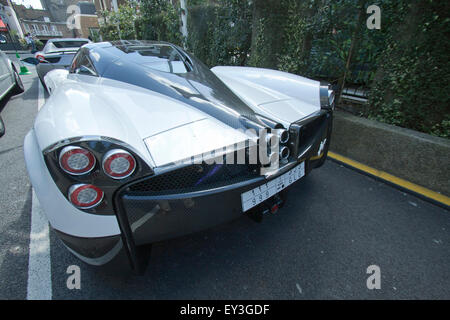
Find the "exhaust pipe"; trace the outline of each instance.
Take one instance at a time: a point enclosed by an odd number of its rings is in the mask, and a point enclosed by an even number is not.
[[[288,142],[290,137],[289,132],[285,129],[278,129],[277,132],[278,137],[281,144],[284,144]]]
[[[285,160],[289,158],[290,154],[290,151],[288,147],[284,146],[283,145],[280,149],[279,154],[281,160]]]

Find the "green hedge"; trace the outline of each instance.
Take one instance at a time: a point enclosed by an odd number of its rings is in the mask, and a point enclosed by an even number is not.
[[[278,69],[316,79],[323,79],[341,85],[345,74],[345,83],[364,86],[370,91],[369,102],[362,115],[384,122],[448,138],[450,134],[450,118],[448,86],[450,73],[448,59],[450,31],[448,13],[450,9],[448,1],[423,0],[379,0],[375,3],[381,8],[382,20],[381,30],[369,30],[366,26],[366,8],[374,2],[363,0],[303,0],[203,1],[197,0],[195,6],[189,8],[189,31],[188,48],[209,66],[220,65],[246,65]],[[345,67],[349,60],[349,69]]]
[[[211,67],[217,65],[246,65],[250,50],[252,31],[252,16],[251,7],[248,2],[239,0],[222,0],[220,6],[216,4],[192,6],[188,8],[188,25],[189,35],[187,43],[188,49],[207,65]]]
[[[188,0],[188,39],[183,39],[180,32],[180,9],[166,0],[140,0],[139,15],[135,2],[130,2],[116,13],[108,13],[109,23],[102,26],[101,31],[105,40],[130,38],[162,40],[184,45],[208,66],[223,65],[244,65],[277,69],[316,79],[324,79],[341,87],[343,83],[364,86],[370,91],[369,102],[361,115],[384,122],[444,137],[450,137],[450,118],[448,86],[450,74],[448,59],[450,27],[450,2],[431,0],[379,0],[375,3],[381,8],[382,19],[381,30],[369,30],[366,26],[366,8],[375,2],[367,0]],[[122,32],[119,36],[117,25]]]

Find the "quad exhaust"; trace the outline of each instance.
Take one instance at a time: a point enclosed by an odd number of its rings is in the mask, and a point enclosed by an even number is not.
[[[288,159],[290,155],[290,151],[288,147],[284,146],[283,145],[280,149],[279,154],[280,159],[282,160],[286,160]]]

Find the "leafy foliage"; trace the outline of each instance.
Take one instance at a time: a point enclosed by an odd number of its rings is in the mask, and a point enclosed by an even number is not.
[[[162,40],[182,45],[183,41],[180,31],[179,10],[166,0],[141,0],[140,2],[134,1],[129,1],[119,7],[117,12],[110,12],[106,11],[102,12],[103,22],[101,25],[100,30],[103,40],[135,39],[158,40]]]
[[[120,7],[119,12],[105,14],[106,23],[101,26],[101,33],[104,40],[132,38],[162,40],[184,45],[208,66],[223,65],[245,65],[274,68],[316,79],[324,79],[335,84],[344,82],[365,86],[369,91],[369,101],[362,116],[444,137],[450,137],[450,102],[447,90],[450,74],[448,59],[450,27],[450,5],[449,1],[423,0],[378,0],[376,4],[381,8],[382,20],[381,30],[370,30],[366,27],[367,7],[374,2],[365,0],[188,0],[188,39],[183,39],[180,30],[180,9],[167,0],[142,0],[138,2],[131,1]]]
[[[249,54],[250,49],[252,32],[251,23],[252,12],[249,2],[240,0],[222,0],[219,6],[213,3],[209,3],[199,6],[190,6],[188,10],[188,21],[189,37],[187,43],[188,49],[193,52],[196,56],[206,64],[210,66],[219,65],[245,65]]]
[[[141,0],[141,17],[140,21],[141,39],[166,41],[180,45],[182,45],[184,40],[180,31],[180,15],[179,8],[174,6],[168,0]]]
[[[448,54],[450,50],[448,39],[450,32],[449,3],[444,1],[417,0],[415,1],[400,1],[391,9],[398,14],[390,15],[403,22],[397,30],[386,34],[386,48],[380,57],[377,77],[371,88],[368,116],[376,120],[444,137],[450,138],[450,97],[447,90],[450,79],[450,66],[448,60]]]
[[[138,34],[136,26],[138,21],[140,21],[140,15],[138,12],[138,5],[134,2],[129,2],[120,6],[117,12],[111,11],[112,12],[104,11],[101,14],[103,22],[100,26],[100,33],[104,41],[108,41],[124,39],[136,39],[141,36]]]

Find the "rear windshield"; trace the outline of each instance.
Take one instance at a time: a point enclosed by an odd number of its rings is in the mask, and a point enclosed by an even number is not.
[[[53,46],[59,49],[62,48],[78,48],[88,43],[87,41],[54,41],[56,42],[52,42]]]
[[[130,60],[140,65],[160,71],[171,73],[186,73],[190,71],[190,66],[176,49],[169,45],[161,44],[147,45],[125,45],[117,46],[117,48],[127,54]]]

